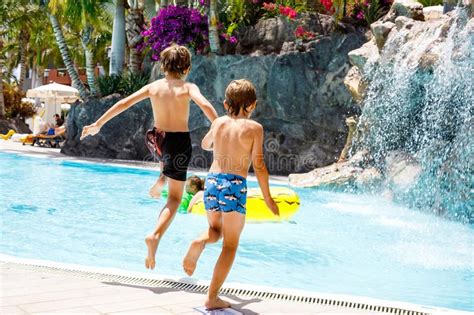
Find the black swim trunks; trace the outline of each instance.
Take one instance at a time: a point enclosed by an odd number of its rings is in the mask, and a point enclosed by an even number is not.
[[[153,130],[148,131],[146,134],[145,142],[151,153],[160,158],[163,164],[162,173],[166,176],[173,179],[181,181],[185,181],[187,177],[187,171],[192,153],[192,148],[190,134],[189,132],[164,132],[154,127]]]

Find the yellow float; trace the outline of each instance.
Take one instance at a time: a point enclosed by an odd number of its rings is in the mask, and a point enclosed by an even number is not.
[[[275,216],[267,207],[260,189],[258,188],[249,188],[247,194],[246,217],[246,221],[283,221],[288,220],[297,212],[300,205],[300,201],[298,195],[291,189],[284,187],[271,187],[270,190],[272,197],[279,209],[280,213],[279,217]],[[204,207],[204,203],[201,199],[191,208],[191,213],[201,215],[207,215]]]
[[[11,129],[10,129],[7,134],[0,134],[0,138],[4,139],[2,140],[6,140],[10,139],[10,138],[14,133],[15,135],[15,131]]]

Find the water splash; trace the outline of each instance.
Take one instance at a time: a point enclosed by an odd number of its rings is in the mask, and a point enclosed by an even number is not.
[[[359,128],[360,136],[356,147],[368,149],[376,165],[383,169],[387,155],[394,151],[401,151],[413,157],[421,166],[421,173],[414,184],[406,190],[396,194],[397,198],[410,206],[430,211],[465,222],[474,223],[474,204],[473,200],[474,184],[473,167],[474,133],[472,120],[474,109],[474,58],[473,54],[474,24],[467,9],[459,8],[448,18],[435,22],[417,22],[407,19],[397,21],[396,31],[392,30],[389,36],[379,59],[376,63],[368,64],[364,70],[370,82],[364,102]]]

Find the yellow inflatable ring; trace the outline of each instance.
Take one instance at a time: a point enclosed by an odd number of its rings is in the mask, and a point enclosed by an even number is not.
[[[263,196],[259,188],[250,188],[247,193],[246,217],[246,221],[283,221],[288,220],[297,212],[300,205],[300,201],[298,195],[291,189],[284,187],[271,187],[270,190],[272,197],[280,210],[280,217],[275,216],[266,206]],[[204,207],[204,203],[201,199],[191,208],[191,213],[201,215],[207,215]]]

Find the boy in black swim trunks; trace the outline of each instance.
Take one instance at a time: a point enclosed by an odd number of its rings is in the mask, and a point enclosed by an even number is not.
[[[159,241],[173,220],[181,201],[192,151],[188,125],[189,113],[189,102],[191,98],[200,108],[212,123],[217,117],[217,113],[213,107],[202,95],[197,86],[184,80],[191,68],[191,55],[188,49],[182,46],[173,45],[160,53],[161,70],[166,74],[164,78],[147,85],[135,93],[115,104],[94,123],[84,127],[81,138],[82,139],[89,135],[96,135],[105,123],[143,99],[150,98],[152,106],[154,119],[154,128],[150,138],[147,133],[146,141],[151,143],[160,152],[162,159],[162,173],[166,178],[169,186],[167,203],[161,211],[158,220],[155,230],[145,238],[148,253],[145,263],[146,267],[152,270],[155,266],[155,255]],[[152,193],[159,195],[165,182],[164,178],[159,178],[157,182],[152,189]]]
[[[241,234],[245,221],[247,188],[246,179],[250,163],[252,164],[266,203],[268,207],[274,214],[279,215],[279,210],[271,197],[269,189],[268,174],[264,161],[263,148],[263,127],[258,123],[249,119],[256,106],[256,92],[252,83],[246,80],[235,80],[226,88],[224,106],[229,115],[216,119],[213,123],[210,130],[202,142],[202,147],[207,150],[213,150],[214,160],[205,182],[204,201],[207,212],[209,227],[199,238],[193,241],[183,261],[183,268],[188,275],[192,275],[196,267],[196,263],[206,244],[217,242],[223,236],[223,247],[215,267],[205,306],[209,309],[225,308],[231,306],[228,302],[221,300],[218,296],[218,292],[226,278],[233,263]]]

